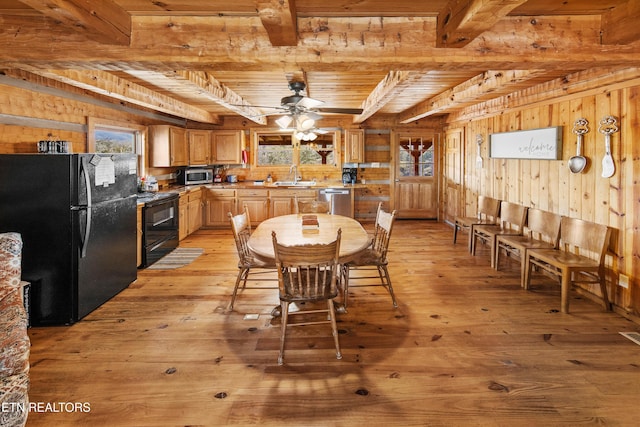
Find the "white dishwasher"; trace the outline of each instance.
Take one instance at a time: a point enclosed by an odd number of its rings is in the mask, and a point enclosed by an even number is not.
[[[318,190],[318,200],[330,202],[331,210],[331,214],[343,215],[344,216],[353,217],[353,210],[351,189],[347,188],[327,188]]]

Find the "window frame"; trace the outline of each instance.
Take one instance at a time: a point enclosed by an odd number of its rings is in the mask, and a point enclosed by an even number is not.
[[[135,143],[134,152],[137,156],[138,176],[144,176],[146,167],[145,158],[145,152],[147,137],[147,127],[140,125],[112,120],[89,117],[87,121],[87,152],[91,153],[96,152],[96,131],[103,130],[111,130],[121,132],[134,133]]]
[[[294,164],[300,172],[307,170],[332,172],[341,171],[342,166],[341,143],[341,134],[340,130],[333,130],[328,132],[333,135],[333,158],[334,162],[330,164],[300,164],[300,150],[301,141],[297,139],[292,131],[273,128],[268,128],[264,129],[251,129],[251,149],[254,154],[252,156],[252,167],[258,170],[267,170],[270,172],[276,170],[288,170]],[[291,164],[267,165],[262,165],[258,164],[258,152],[260,135],[286,135],[291,137],[293,151]]]

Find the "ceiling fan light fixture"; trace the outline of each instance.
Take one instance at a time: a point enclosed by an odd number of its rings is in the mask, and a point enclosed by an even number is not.
[[[299,130],[306,131],[313,128],[315,125],[315,120],[311,117],[309,115],[303,114],[304,115],[300,115],[297,119],[297,127]]]
[[[281,129],[285,129],[289,127],[293,121],[293,117],[287,115],[281,117],[275,121],[276,123],[280,128]]]

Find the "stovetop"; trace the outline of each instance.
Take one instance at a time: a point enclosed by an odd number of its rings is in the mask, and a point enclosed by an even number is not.
[[[162,201],[174,199],[179,197],[179,193],[169,192],[156,192],[158,193],[150,192],[142,192],[137,194],[138,202],[145,203],[145,204]]]

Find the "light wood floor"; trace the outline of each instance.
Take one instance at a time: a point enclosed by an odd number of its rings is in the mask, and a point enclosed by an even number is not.
[[[467,253],[466,234],[453,246],[451,227],[433,222],[396,221],[389,255],[391,272],[399,305],[396,310],[382,287],[352,289],[348,313],[338,316],[343,359],[336,361],[328,325],[291,329],[284,366],[277,366],[279,323],[268,315],[277,302],[276,291],[249,291],[239,296],[234,313],[225,312],[236,273],[237,256],[230,231],[202,230],[187,238],[181,245],[205,248],[205,253],[189,266],[170,271],[142,270],[136,283],[73,327],[31,328],[31,401],[39,403],[88,402],[90,412],[31,412],[28,426],[218,426],[223,425],[368,426],[522,426],[587,425],[636,426],[640,417],[640,346],[620,335],[618,331],[640,331],[640,326],[573,294],[569,315],[559,313],[559,286],[553,281],[536,276],[531,292],[519,288],[519,265],[513,260],[499,273],[489,267],[489,252],[482,247],[475,258]],[[258,320],[243,320],[246,313],[260,313]]]

